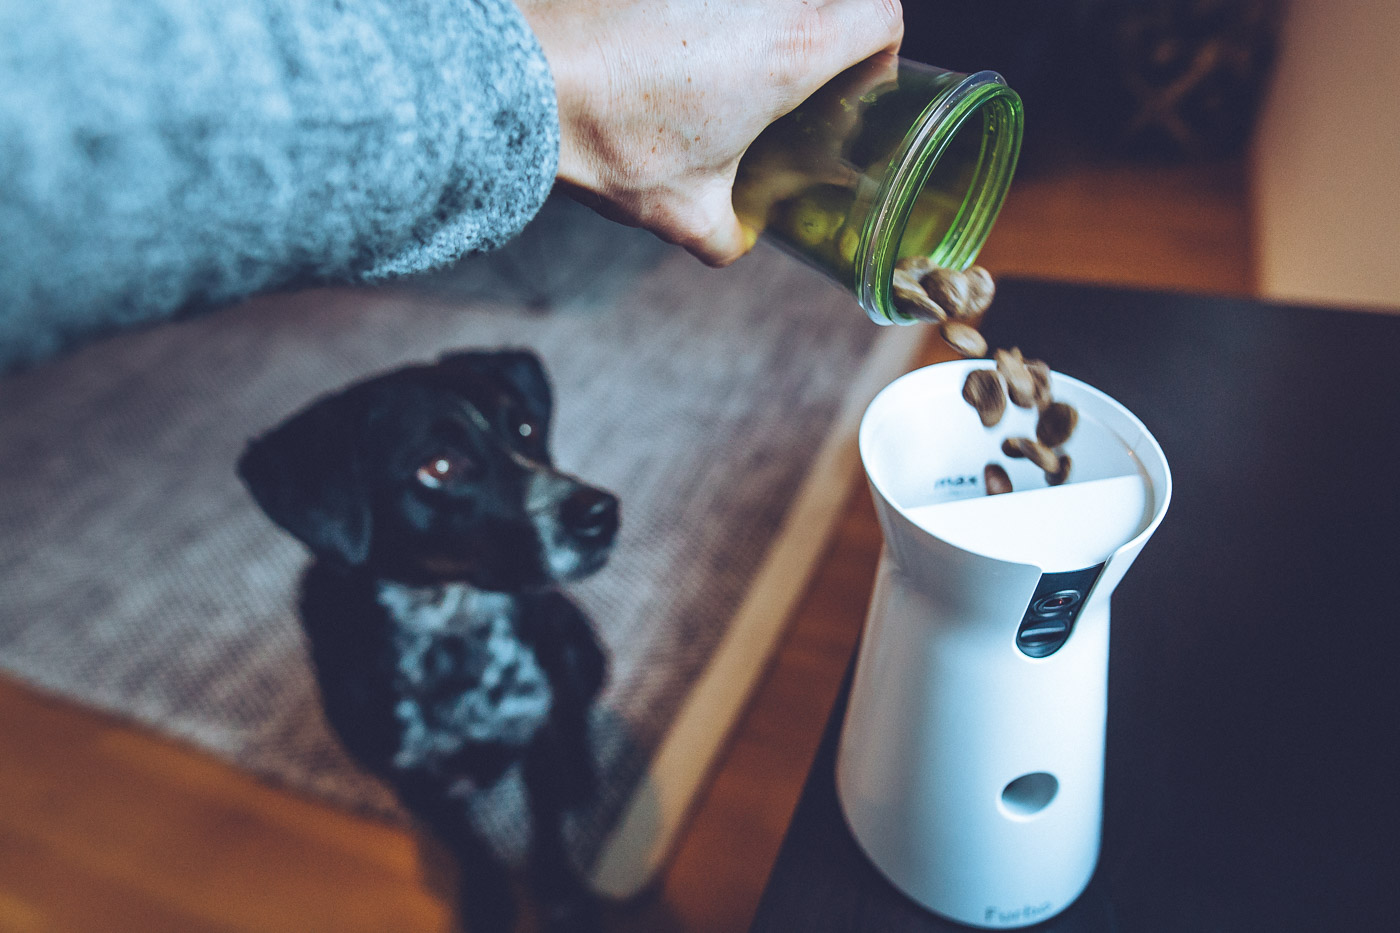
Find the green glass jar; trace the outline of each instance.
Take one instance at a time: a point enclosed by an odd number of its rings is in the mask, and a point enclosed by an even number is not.
[[[845,71],[758,137],[741,160],[734,188],[734,206],[741,221],[847,287],[871,318],[880,324],[915,322],[895,308],[889,286],[897,259],[921,254],[942,267],[964,269],[973,262],[989,233],[1008,190],[1020,148],[1024,114],[1020,99],[996,73],[959,74],[884,54]]]

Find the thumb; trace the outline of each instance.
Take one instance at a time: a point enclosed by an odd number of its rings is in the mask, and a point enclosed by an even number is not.
[[[715,229],[709,237],[686,248],[708,265],[716,267],[726,266],[740,258],[752,249],[758,238],[758,232],[744,225],[734,214],[731,208],[727,222]]]
[[[678,239],[679,244],[709,266],[725,266],[740,258],[753,247],[758,237],[758,231],[743,225],[732,207],[732,178],[729,183],[709,185],[700,199],[694,203],[692,222],[686,225],[692,234]]]

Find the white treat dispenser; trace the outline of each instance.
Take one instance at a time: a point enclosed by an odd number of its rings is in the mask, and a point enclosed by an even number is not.
[[[1078,425],[1063,449],[1073,460],[1068,483],[1051,487],[1033,463],[1003,456],[1000,442],[1010,436],[1035,437],[1036,412],[1009,405],[1000,424],[987,429],[960,393],[968,373],[993,364],[980,360],[938,364],[909,373],[886,387],[871,404],[861,423],[859,444],[885,540],[840,742],[836,778],[841,807],[857,842],[883,874],[914,900],[954,921],[983,928],[1012,928],[1043,921],[1067,908],[1085,888],[1099,858],[1111,593],[1161,520],[1171,497],[1171,477],[1162,450],[1139,420],[1114,400],[1076,379],[1054,374],[1052,394],[1079,410]],[[1006,467],[1013,492],[987,496],[982,472],[989,461]]]

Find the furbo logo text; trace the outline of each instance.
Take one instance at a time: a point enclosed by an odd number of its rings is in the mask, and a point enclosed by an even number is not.
[[[938,479],[935,484],[935,489],[972,487],[978,485],[979,480],[977,476],[973,475],[961,475],[957,476],[949,476]]]
[[[1017,924],[1024,924],[1032,922],[1047,915],[1051,908],[1051,902],[1046,902],[1040,905],[1028,905],[1007,911],[1002,910],[994,906],[988,906],[985,911],[984,918],[984,923]]]

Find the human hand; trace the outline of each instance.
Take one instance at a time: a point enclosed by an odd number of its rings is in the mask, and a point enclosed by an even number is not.
[[[900,0],[567,0],[516,0],[540,41],[554,74],[562,129],[558,178],[580,198],[614,220],[646,228],[716,266],[734,261],[751,247],[758,233],[741,225],[732,206],[732,189],[738,164],[749,144],[772,122],[795,107],[842,70],[881,51],[897,51],[903,29]]]

